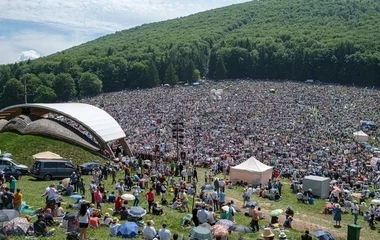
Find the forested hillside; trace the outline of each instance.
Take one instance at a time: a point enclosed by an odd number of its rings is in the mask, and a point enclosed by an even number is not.
[[[163,83],[192,82],[204,76],[212,79],[241,78],[263,78],[290,79],[303,81],[310,78],[328,82],[375,86],[380,86],[380,0],[264,0],[239,4],[168,21],[144,25],[105,36],[91,42],[36,60],[0,66],[0,107],[22,102],[23,83],[27,82],[32,96],[29,101],[42,102],[67,101],[74,98],[95,95],[103,91],[108,92],[127,88],[131,89],[153,87]]]

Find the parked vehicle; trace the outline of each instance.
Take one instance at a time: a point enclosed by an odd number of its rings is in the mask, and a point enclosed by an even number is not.
[[[21,164],[12,159],[13,158],[7,157],[0,157],[0,168],[14,167],[14,168],[18,170],[24,175],[25,175],[29,174],[29,170],[28,166]]]
[[[12,176],[17,180],[21,179],[22,175],[21,171],[17,170],[16,168],[11,166],[11,167],[0,168],[0,172],[2,172],[3,176],[4,176],[6,181],[8,181],[10,180],[10,176]]]
[[[79,166],[80,168],[81,175],[82,174],[89,174],[91,175],[96,168],[100,168],[101,166],[101,164],[97,162],[88,162],[86,163],[85,163]]]
[[[75,170],[76,170],[74,166],[71,161],[72,160],[50,160],[46,159],[42,160],[43,159],[39,160],[36,160],[32,167],[30,172],[32,177],[39,179],[47,180],[56,179],[61,179],[65,178],[70,177]]]

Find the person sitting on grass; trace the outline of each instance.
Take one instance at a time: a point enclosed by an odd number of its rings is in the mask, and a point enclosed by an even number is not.
[[[113,219],[110,225],[110,235],[114,237],[118,236],[117,235],[118,230],[121,224],[119,224],[119,219],[117,218],[113,218]]]
[[[152,211],[153,215],[163,215],[164,213],[163,209],[156,203],[155,204],[154,202]]]
[[[109,226],[111,224],[112,220],[112,219],[109,213],[105,213],[103,219],[103,223],[100,225],[105,226]]]
[[[37,221],[33,223],[33,228],[36,235],[37,236],[51,236],[55,231],[55,229],[47,230],[47,226],[45,221],[44,219],[44,215],[40,214],[38,217]]]
[[[146,225],[143,230],[143,235],[144,239],[149,240],[150,240],[154,239],[157,235],[157,233],[153,225],[153,222],[150,220],[148,220]]]
[[[107,201],[109,203],[114,203],[116,199],[116,197],[114,193],[115,192],[111,192],[108,196]]]
[[[290,215],[285,221],[283,225],[283,226],[285,229],[292,228],[291,224],[292,224],[293,219]]]
[[[89,221],[89,226],[92,228],[98,228],[100,224],[99,218],[96,216],[90,216]]]

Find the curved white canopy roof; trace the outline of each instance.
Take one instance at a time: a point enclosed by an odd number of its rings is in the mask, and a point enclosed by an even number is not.
[[[55,113],[60,115],[65,116],[79,123],[84,127],[91,131],[95,134],[105,142],[107,142],[127,137],[124,132],[120,126],[113,117],[103,110],[99,108],[92,105],[80,103],[65,103],[43,104],[36,103],[34,104],[24,104],[11,106],[7,108],[1,110],[0,112],[6,112],[12,109],[19,108],[30,108],[32,113],[37,109],[46,110],[46,113]]]

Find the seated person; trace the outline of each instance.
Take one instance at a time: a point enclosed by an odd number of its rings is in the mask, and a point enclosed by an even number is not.
[[[47,226],[45,221],[44,219],[44,215],[40,214],[38,217],[37,221],[33,223],[33,226],[34,232],[36,235],[37,236],[50,236],[54,233],[55,229],[47,230]]]
[[[183,228],[189,230],[193,228],[193,224],[192,221],[187,219],[187,220],[184,221],[182,225]]]
[[[271,219],[271,223],[270,224],[272,225],[280,223],[278,221],[278,217],[276,216],[272,216]]]
[[[65,187],[63,185],[61,181],[58,182],[60,183],[58,183],[56,188],[58,192],[63,193],[61,192],[65,191]]]
[[[154,227],[153,226],[153,222],[150,220],[148,220],[146,225],[143,230],[143,235],[144,239],[150,240],[155,239],[155,238],[157,235],[157,233]]]
[[[136,173],[134,176],[134,181],[139,181],[140,179]]]
[[[52,210],[49,208],[47,208],[44,212],[44,219],[47,225],[49,226],[53,226],[54,224],[54,219],[52,214]]]
[[[118,230],[121,224],[119,224],[119,219],[117,218],[113,218],[113,219],[110,225],[110,235],[114,237],[118,236],[117,235]]]
[[[296,195],[297,201],[299,202],[303,202],[303,193],[302,192],[298,192]]]
[[[292,228],[291,225],[291,224],[293,220],[293,219],[290,215],[284,222],[283,227],[286,228]]]
[[[114,203],[116,199],[116,197],[114,193],[115,192],[111,192],[108,196],[107,201],[109,203]]]
[[[59,202],[55,205],[57,206],[54,208],[53,216],[56,217],[63,217],[65,214],[63,208],[61,206],[61,202]]]
[[[89,227],[94,228],[98,228],[100,224],[99,219],[97,216],[91,216],[89,220]]]
[[[229,215],[228,212],[222,209],[221,218],[222,219],[228,219]]]
[[[278,191],[277,190],[274,196],[274,200],[276,201],[280,201],[281,199],[281,197]]]
[[[246,216],[251,217],[252,217],[253,213],[254,206],[250,206],[248,209],[248,212],[243,214]]]
[[[160,206],[159,207],[157,203],[154,203],[152,211],[153,215],[162,215],[164,213],[162,208]]]
[[[194,194],[195,192],[194,188],[190,187],[189,188],[187,191],[187,194],[190,195]]]
[[[69,184],[66,188],[65,191],[62,192],[63,195],[67,196],[71,196],[73,194],[74,190],[73,185]]]
[[[289,216],[293,217],[294,215],[294,211],[289,205],[285,211],[286,217],[287,219]]]
[[[120,215],[120,220],[127,220],[128,216],[128,211],[124,205],[122,208],[121,206]]]
[[[100,225],[105,226],[109,226],[111,224],[112,220],[112,219],[109,213],[105,213],[103,220],[103,223]]]
[[[118,213],[119,212],[121,211],[122,205],[122,201],[121,196],[118,196],[115,201],[114,204],[114,212]]]

